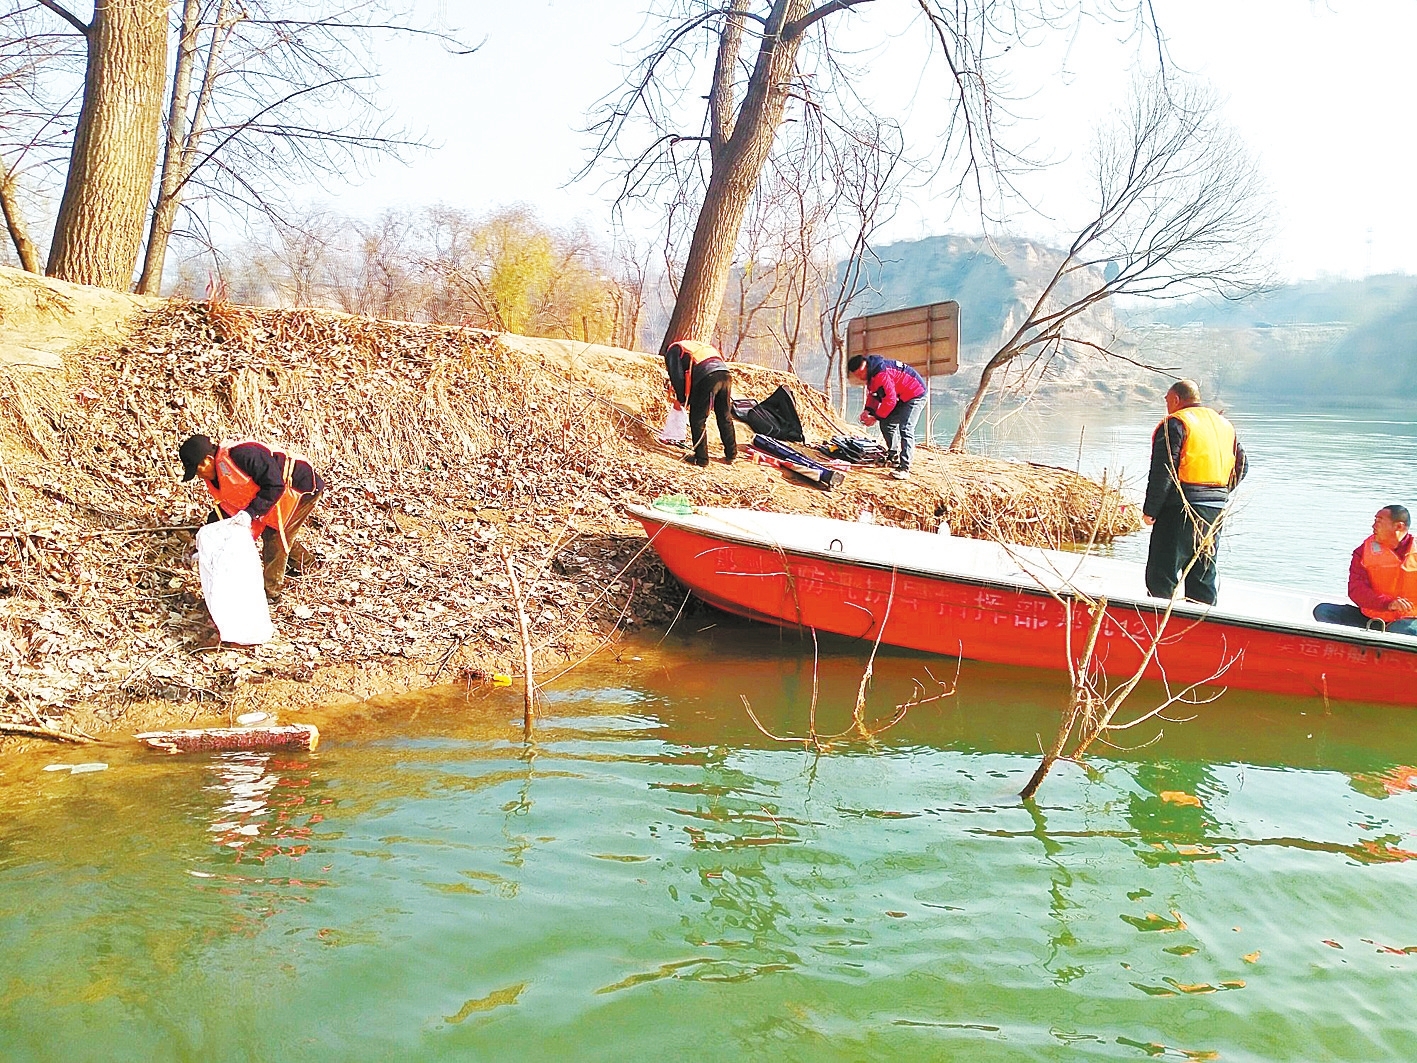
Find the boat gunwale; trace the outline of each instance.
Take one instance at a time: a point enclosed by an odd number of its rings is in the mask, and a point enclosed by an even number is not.
[[[995,590],[1026,594],[1042,599],[1055,600],[1049,590],[978,576],[949,574],[912,567],[846,557],[837,551],[788,546],[754,537],[744,529],[738,536],[729,531],[712,531],[673,519],[682,515],[629,503],[626,507],[630,514],[712,539],[806,558]],[[1265,620],[1217,610],[1199,610],[1191,602],[1176,602],[1171,615],[1198,621],[1280,635],[1289,635],[1417,654],[1417,637],[1330,625],[1320,628]],[[1108,603],[1160,615],[1167,607],[1158,600],[1108,596]],[[809,514],[761,513],[767,516],[804,516],[846,524],[851,522]],[[1079,599],[1079,591],[1059,591],[1062,597]],[[928,534],[914,529],[890,529]],[[792,624],[796,622],[782,618],[783,623]]]

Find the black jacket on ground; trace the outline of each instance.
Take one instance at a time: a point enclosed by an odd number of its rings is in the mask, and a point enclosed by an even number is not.
[[[1168,502],[1179,505],[1182,497],[1193,505],[1223,507],[1228,501],[1230,492],[1245,477],[1247,470],[1247,458],[1237,436],[1235,446],[1235,465],[1230,484],[1222,487],[1203,485],[1182,485],[1178,488],[1173,472],[1180,467],[1182,453],[1187,433],[1185,423],[1177,417],[1168,416],[1153,434],[1150,468],[1142,514],[1155,519]]]

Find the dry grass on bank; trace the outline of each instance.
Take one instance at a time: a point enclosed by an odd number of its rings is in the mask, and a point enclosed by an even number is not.
[[[63,355],[63,368],[0,367],[0,720],[47,727],[77,707],[95,728],[169,721],[291,697],[318,675],[320,697],[423,684],[467,664],[510,670],[516,634],[502,551],[532,591],[532,633],[545,667],[571,659],[602,638],[642,623],[666,623],[684,599],[620,507],[678,492],[701,504],[815,512],[852,519],[868,507],[884,522],[933,530],[945,518],[957,532],[1042,544],[1085,538],[1101,517],[1102,539],[1135,525],[1114,497],[1070,473],[931,452],[921,455],[916,482],[896,483],[879,470],[856,470],[839,489],[823,493],[756,464],[690,468],[651,434],[663,415],[661,364],[650,356],[560,341],[501,337],[474,330],[369,320],[328,312],[137,300],[124,338],[91,338]],[[291,582],[275,617],[282,638],[253,651],[214,648],[191,556],[193,527],[205,515],[204,492],[180,480],[175,446],[192,432],[280,440],[309,455],[332,486],[304,537],[322,562],[318,574]],[[790,379],[810,438],[844,430],[819,394]],[[761,399],[786,378],[772,370],[735,368],[736,391]]]

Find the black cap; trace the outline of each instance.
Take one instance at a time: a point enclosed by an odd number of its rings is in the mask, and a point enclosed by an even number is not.
[[[183,483],[192,480],[197,474],[197,468],[204,458],[216,453],[217,449],[210,438],[205,435],[193,435],[181,444],[179,448],[179,453],[184,469]]]

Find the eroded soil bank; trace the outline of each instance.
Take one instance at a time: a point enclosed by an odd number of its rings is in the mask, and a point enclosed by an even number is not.
[[[539,675],[552,675],[636,627],[667,625],[684,606],[685,592],[662,568],[622,506],[680,493],[696,502],[855,518],[866,508],[882,523],[933,530],[945,519],[957,533],[1045,545],[1133,531],[1137,514],[1112,493],[1068,471],[924,450],[909,483],[891,481],[883,469],[853,469],[844,485],[824,493],[772,468],[743,462],[699,470],[653,439],[664,413],[662,363],[653,356],[571,341],[532,339],[443,326],[378,321],[319,310],[279,310],[117,296],[0,269],[0,725],[97,732],[204,721],[258,709],[285,711],[455,680],[463,668],[519,673],[521,653],[507,565],[525,589]],[[301,538],[320,559],[317,572],[291,581],[275,613],[279,639],[252,650],[215,645],[192,558],[194,531],[206,513],[205,492],[181,481],[176,445],[192,432],[280,441],[309,455],[330,482],[330,492]],[[735,366],[735,393],[761,399],[783,382],[793,391],[810,441],[848,430],[817,392],[777,371]]]

